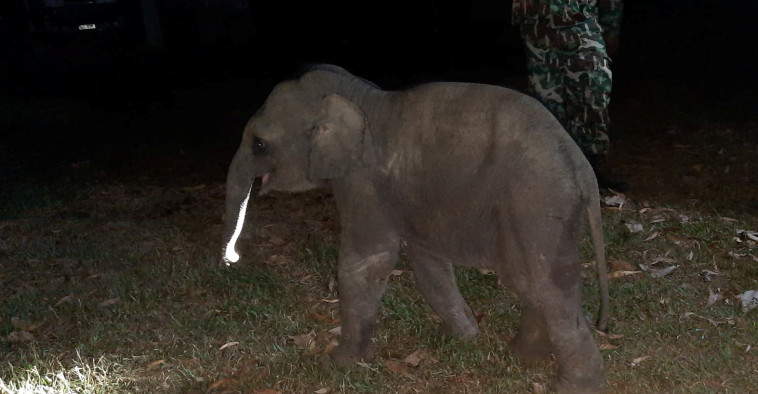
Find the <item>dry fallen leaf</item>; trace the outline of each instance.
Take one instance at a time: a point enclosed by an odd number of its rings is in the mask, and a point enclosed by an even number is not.
[[[197,186],[186,187],[182,188],[182,191],[187,192],[191,192],[200,191],[206,188],[206,186],[205,184],[195,185]]]
[[[339,345],[338,341],[334,340],[331,340],[324,348],[321,353],[324,354],[329,354]]]
[[[757,242],[758,242],[758,231],[752,231],[737,229],[736,231],[738,236],[739,236],[743,239],[747,240],[751,240]]]
[[[709,287],[708,289],[710,294],[706,304],[706,307],[708,307],[723,299],[724,295],[723,294],[719,292],[717,293],[713,292],[711,288]]]
[[[279,391],[271,389],[259,389],[254,391],[253,390],[252,394],[281,394],[281,391]]]
[[[737,296],[741,299],[743,312],[746,313],[758,307],[758,290],[750,290],[742,293]]]
[[[288,336],[293,342],[296,346],[306,348],[311,348],[315,346],[315,341],[314,343],[315,335],[314,331],[312,331],[306,334],[292,336]]]
[[[285,256],[281,255],[275,255],[277,254],[269,256],[264,263],[267,265],[271,266],[286,265],[294,262],[293,261],[293,260]]]
[[[636,274],[642,273],[644,271],[615,271],[607,275],[609,279],[613,279]]]
[[[650,241],[656,238],[659,234],[659,233],[660,232],[656,231],[654,232],[646,238],[645,239],[644,241]]]
[[[651,259],[651,265],[654,265],[660,263],[660,262],[671,263],[675,262],[675,260],[671,258],[664,256],[656,256]]]
[[[710,380],[705,380],[705,379],[701,381],[703,385],[713,388],[728,388],[728,386],[726,382],[721,382]]]
[[[417,350],[406,357],[403,361],[407,364],[412,367],[418,367],[421,361],[426,358],[426,352],[423,350]]]
[[[545,384],[536,382],[532,382],[533,393],[536,394],[545,394],[547,391]]]
[[[33,342],[35,340],[33,335],[29,332],[25,331],[14,331],[9,333],[5,340],[11,343],[18,343],[25,344]]]
[[[643,225],[634,221],[629,221],[625,223],[625,225],[630,233],[638,233],[644,231]]]
[[[618,348],[620,346],[609,344],[602,344],[599,346],[599,350],[610,350]]]
[[[317,320],[328,324],[335,324],[340,322],[340,319],[338,318],[320,314],[316,312],[312,312],[311,315],[312,316]]]
[[[383,363],[387,369],[393,372],[400,374],[404,376],[410,376],[407,364],[403,361],[391,359],[389,360],[384,360]]]
[[[670,232],[666,234],[666,238],[670,241],[676,245],[681,245],[685,244],[689,242],[689,239],[685,238],[674,233]]]
[[[337,327],[330,329],[328,332],[333,335],[337,336],[341,336],[341,326],[337,326]]]
[[[727,323],[728,322],[722,321],[717,321],[710,318],[699,316],[697,317],[701,317],[699,318],[706,320],[712,325],[716,326]]]
[[[627,261],[621,260],[614,260],[610,262],[610,264],[611,272],[620,271],[633,271],[635,270],[632,264]]]
[[[595,329],[595,333],[603,337],[607,337],[610,339],[620,339],[624,337],[624,335],[620,334],[609,334],[602,331],[596,330]]]
[[[690,317],[691,316],[695,315],[695,313],[691,312],[684,312],[680,317],[680,319],[685,319]]]
[[[230,342],[226,343],[219,348],[218,350],[220,351],[225,349],[229,347],[239,345],[239,342],[235,342],[237,341],[233,342]]]
[[[644,356],[640,357],[633,359],[631,363],[632,367],[635,367],[640,365],[640,363],[646,360],[648,360],[652,358],[651,356]]]
[[[54,306],[56,307],[64,303],[73,302],[73,296],[74,295],[70,294],[66,296],[65,296],[58,300]]]
[[[152,371],[157,369],[163,364],[165,364],[165,360],[164,359],[160,359],[151,363],[146,367],[147,371]]]
[[[701,276],[702,276],[704,281],[709,282],[711,281],[713,276],[718,276],[722,275],[718,272],[713,271],[709,270],[702,270],[701,272]]]
[[[607,206],[612,206],[618,207],[620,210],[626,202],[626,196],[623,194],[619,193],[610,196],[606,196],[602,198],[602,202]]]
[[[328,394],[330,391],[330,389],[326,387],[314,391],[314,394]]]
[[[661,278],[665,276],[670,274],[673,270],[680,266],[677,265],[673,265],[662,269],[655,270],[651,270],[651,277],[656,278]]]
[[[232,378],[225,378],[218,380],[209,386],[208,391],[210,391],[218,389],[224,387],[232,386],[237,384],[237,380],[236,380]]]
[[[103,301],[98,304],[101,307],[105,307],[114,305],[120,302],[119,298],[112,298]]]

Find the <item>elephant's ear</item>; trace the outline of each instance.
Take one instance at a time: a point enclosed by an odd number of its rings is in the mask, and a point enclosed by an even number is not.
[[[336,94],[330,94],[322,100],[320,114],[312,135],[312,142],[309,160],[309,168],[311,180],[316,181],[343,177],[354,166],[361,162],[363,137],[368,128],[366,116],[354,103]]]

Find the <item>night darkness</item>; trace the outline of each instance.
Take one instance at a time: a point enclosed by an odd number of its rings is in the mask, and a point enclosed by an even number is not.
[[[71,163],[85,162],[102,169],[136,174],[134,154],[160,162],[180,155],[183,169],[212,169],[219,176],[235,148],[244,123],[275,82],[291,76],[310,63],[335,63],[390,90],[434,80],[454,80],[498,84],[521,89],[524,85],[524,57],[517,31],[510,23],[510,2],[477,1],[456,5],[445,2],[384,2],[368,5],[346,2],[314,3],[295,10],[286,2],[251,3],[247,9],[198,12],[191,1],[166,1],[156,8],[162,47],[150,46],[151,37],[136,3],[124,10],[126,30],[93,38],[83,34],[63,35],[29,31],[28,24],[36,18],[11,2],[2,3],[2,100],[0,124],[3,181],[41,176],[65,176]],[[635,134],[661,134],[682,121],[665,118],[676,111],[700,113],[699,106],[728,121],[755,119],[756,24],[751,21],[757,7],[741,1],[631,1],[626,4],[620,52],[614,61],[614,90],[612,110],[616,151],[624,151],[623,139],[638,147]],[[645,124],[648,130],[635,130],[623,120],[654,117],[660,119]],[[666,111],[651,104],[665,102],[678,109]]]

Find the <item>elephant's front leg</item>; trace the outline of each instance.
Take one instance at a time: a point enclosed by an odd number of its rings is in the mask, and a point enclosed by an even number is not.
[[[462,296],[456,283],[455,274],[452,264],[442,262],[425,252],[409,245],[407,251],[414,273],[416,284],[423,294],[425,299],[432,309],[443,321],[448,332],[462,339],[471,339],[478,333],[478,324],[470,308]]]
[[[341,310],[341,337],[339,346],[330,355],[337,366],[346,366],[360,361],[369,362],[373,360],[373,350],[371,346],[371,337],[377,322],[378,310],[381,298],[385,290],[388,279],[397,260],[397,249],[392,250],[386,250],[359,257],[345,252],[341,252],[338,275]]]
[[[349,365],[356,362],[373,360],[373,353],[370,345],[372,333],[377,323],[378,308],[389,277],[398,259],[399,242],[393,231],[389,220],[384,214],[373,186],[361,178],[347,179],[333,182],[333,188],[341,221],[340,255],[338,273],[341,313],[341,336],[339,346],[332,351],[331,356],[334,363],[339,366]]]

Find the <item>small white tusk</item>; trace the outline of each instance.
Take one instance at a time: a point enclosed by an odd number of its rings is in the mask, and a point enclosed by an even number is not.
[[[234,250],[237,241],[241,233],[244,222],[247,207],[250,196],[251,195],[252,187],[251,187],[242,203],[241,203],[237,220],[235,230],[226,246],[225,245],[223,259],[229,266],[229,263],[235,263],[239,261],[240,255]]]

